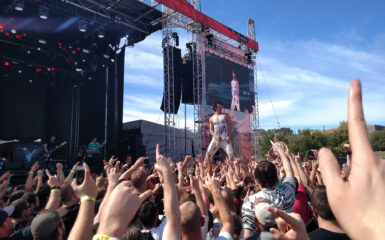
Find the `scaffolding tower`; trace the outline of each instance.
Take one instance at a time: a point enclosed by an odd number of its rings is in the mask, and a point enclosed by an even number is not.
[[[249,61],[248,65],[249,69],[252,69],[254,73],[254,94],[255,108],[252,114],[251,115],[251,133],[252,147],[254,155],[256,158],[258,156],[259,148],[259,113],[258,96],[257,75],[256,63],[255,62],[256,56],[256,52],[252,50],[248,49],[247,54],[249,54]],[[256,40],[255,29],[255,24],[254,20],[250,19],[248,19],[247,28],[247,35],[250,39],[255,40]]]

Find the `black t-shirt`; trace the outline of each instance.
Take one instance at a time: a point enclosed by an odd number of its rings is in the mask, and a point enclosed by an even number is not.
[[[29,226],[22,230],[14,233],[11,237],[8,237],[0,238],[0,240],[33,240],[33,237],[31,231],[31,227]]]
[[[333,232],[327,230],[322,228],[319,228],[309,233],[309,236],[310,240],[349,240],[350,238],[345,234]]]
[[[67,238],[75,222],[79,209],[79,204],[75,204],[69,207],[66,207],[67,211],[68,211],[67,214],[62,217],[63,223],[65,227],[66,231]]]

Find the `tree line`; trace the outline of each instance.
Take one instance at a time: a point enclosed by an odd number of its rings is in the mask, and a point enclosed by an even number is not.
[[[259,132],[261,138],[259,154],[261,160],[271,147],[270,140],[274,140],[274,134],[278,134],[278,140],[286,143],[291,151],[295,154],[299,152],[302,157],[306,156],[310,149],[318,149],[322,147],[327,147],[332,150],[336,157],[346,157],[346,153],[343,147],[344,144],[349,143],[348,134],[348,126],[346,121],[340,122],[339,127],[333,131],[310,130],[308,129],[300,131],[300,133],[296,134],[289,128],[272,129],[266,130],[261,129]],[[385,151],[385,129],[380,131],[375,131],[369,134],[370,140],[374,151]]]

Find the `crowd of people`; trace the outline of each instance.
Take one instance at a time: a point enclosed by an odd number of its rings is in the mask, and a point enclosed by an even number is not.
[[[184,161],[175,163],[169,158],[162,155],[156,146],[156,164],[151,168],[145,164],[146,157],[141,157],[132,163],[121,162],[114,156],[104,163],[104,174],[94,175],[86,163],[77,163],[66,177],[61,164],[57,164],[55,172],[43,171],[36,162],[30,170],[24,185],[11,186],[8,179],[13,174],[6,172],[0,178],[1,207],[0,212],[0,239],[71,240],[161,239],[165,240],[182,239],[224,240],[243,239],[385,239],[385,189],[385,160],[377,157],[370,146],[363,112],[360,80],[353,80],[349,89],[348,108],[349,141],[351,149],[347,163],[340,166],[330,150],[323,148],[314,152],[315,159],[303,159],[297,154],[291,153],[285,142],[271,141],[272,147],[263,160],[252,157],[229,158],[223,161],[213,161],[210,155],[193,157],[187,155]],[[77,176],[81,164],[84,168],[81,179]]]

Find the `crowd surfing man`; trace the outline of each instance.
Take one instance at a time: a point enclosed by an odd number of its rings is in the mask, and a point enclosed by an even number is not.
[[[206,158],[187,156],[183,162],[175,164],[160,153],[158,144],[156,148],[156,163],[153,169],[146,169],[144,164],[145,158],[139,158],[130,166],[121,164],[119,160],[113,157],[103,165],[107,176],[100,175],[94,180],[88,165],[84,162],[84,179],[79,185],[74,177],[76,164],[66,177],[61,165],[57,163],[55,175],[47,171],[45,177],[37,162],[32,166],[24,185],[11,186],[8,180],[12,173],[7,172],[0,176],[0,194],[1,198],[0,221],[0,239],[56,240],[69,239],[119,240],[138,239],[224,239],[228,240],[244,238],[249,239],[385,239],[385,189],[380,186],[385,186],[385,160],[378,158],[371,149],[363,113],[360,80],[353,80],[350,87],[348,102],[348,123],[351,154],[351,163],[347,167],[351,169],[343,175],[340,166],[330,150],[322,148],[316,156],[318,161],[313,164],[313,168],[309,170],[310,163],[292,154],[285,144],[272,142],[273,159],[268,161],[240,158],[219,165]],[[309,200],[313,215],[311,220],[308,212],[299,209],[308,209]],[[308,223],[306,228],[303,219]]]

